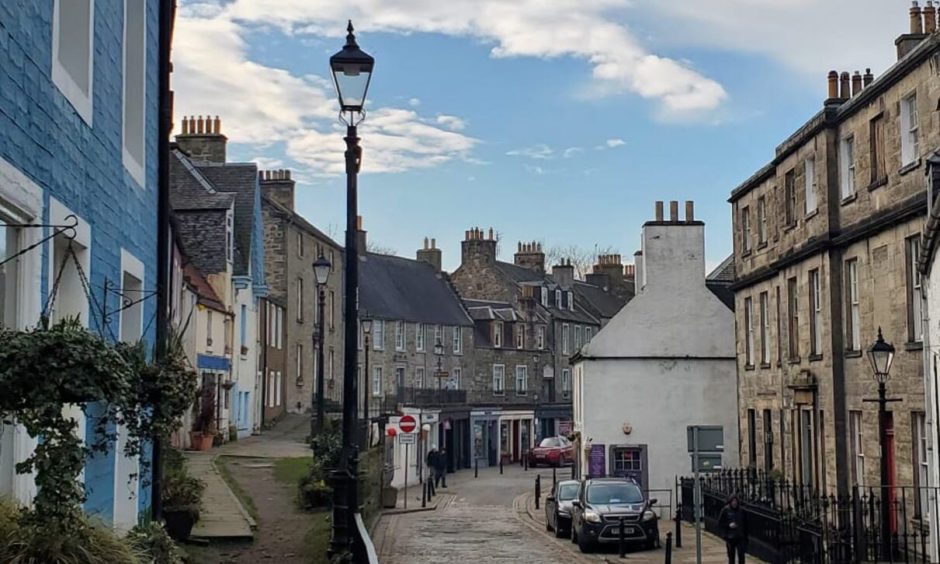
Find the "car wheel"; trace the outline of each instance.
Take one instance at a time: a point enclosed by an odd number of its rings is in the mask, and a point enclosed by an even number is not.
[[[557,520],[556,518],[555,533],[555,537],[558,538],[562,538],[565,536],[564,533],[565,531],[557,524]]]
[[[594,547],[593,544],[588,537],[584,536],[579,536],[577,540],[578,547],[581,552],[586,554],[592,552]]]

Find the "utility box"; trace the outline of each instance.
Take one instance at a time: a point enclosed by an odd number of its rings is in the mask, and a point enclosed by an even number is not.
[[[724,449],[723,426],[688,426],[687,430],[688,452],[695,452],[694,429],[698,427],[698,449],[699,453],[722,452]]]

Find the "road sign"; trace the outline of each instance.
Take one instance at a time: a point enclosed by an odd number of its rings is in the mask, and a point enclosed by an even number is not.
[[[403,434],[408,434],[413,433],[417,426],[417,423],[414,417],[406,414],[401,416],[398,424],[399,428]]]
[[[697,458],[694,454],[691,455],[693,468],[692,469],[693,472],[713,472],[722,469],[722,455],[715,453],[703,453],[699,452]],[[698,468],[694,468],[696,457],[698,462]]]
[[[416,440],[416,434],[412,433],[402,433],[398,435],[400,444],[404,444],[406,445],[411,444],[415,444]]]
[[[698,427],[698,452],[723,452],[723,426],[687,426],[687,432],[688,452],[695,452],[694,444],[693,429]]]

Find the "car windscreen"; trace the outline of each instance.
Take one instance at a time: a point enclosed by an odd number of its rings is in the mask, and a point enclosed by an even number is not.
[[[544,438],[539,445],[540,448],[556,447],[560,446],[560,441],[556,438]]]
[[[559,487],[558,498],[560,500],[567,500],[576,499],[579,487],[579,484],[573,483],[575,484],[564,484]]]
[[[587,490],[587,502],[593,504],[628,504],[641,503],[643,499],[642,491],[636,485],[628,483],[602,483],[590,485]]]

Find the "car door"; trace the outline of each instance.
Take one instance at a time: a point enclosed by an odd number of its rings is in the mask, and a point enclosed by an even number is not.
[[[555,507],[557,503],[558,485],[556,484],[551,491],[549,498],[546,500],[545,504],[546,520],[553,528],[557,527],[557,523],[555,519],[555,513],[556,515]]]
[[[576,498],[579,502],[577,506],[573,504],[572,509],[572,521],[571,526],[573,531],[577,531],[575,532],[580,535],[581,523],[585,497],[585,484],[582,482],[579,487],[578,493]]]

